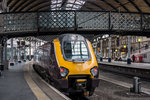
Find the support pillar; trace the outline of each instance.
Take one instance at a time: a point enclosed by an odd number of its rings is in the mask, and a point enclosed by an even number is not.
[[[17,49],[18,48],[14,47],[14,63],[18,62],[17,61]]]
[[[3,70],[4,70],[3,57],[3,46],[0,42],[0,71]]]
[[[2,50],[3,54],[2,57],[3,55],[3,64],[6,70],[7,68],[8,70],[8,66],[7,53],[7,37],[3,37],[3,44],[2,42],[3,46],[3,52]]]
[[[103,50],[102,45],[103,40],[100,40],[100,45],[101,43],[100,48],[100,61],[103,61],[102,50]]]
[[[21,63],[21,53],[20,50],[21,52],[20,47],[21,49],[20,44],[20,39],[19,41],[18,45],[19,43],[18,54],[18,63]]]
[[[24,62],[26,62],[26,46],[24,44]]]
[[[1,37],[0,40],[0,71],[6,69],[4,68],[8,69],[8,65],[7,56],[7,38],[3,37]]]
[[[30,41],[29,52],[29,61],[31,61],[31,39],[30,37]]]
[[[18,47],[17,46],[16,50],[17,62],[19,61],[19,55],[18,57],[19,53]]]
[[[109,62],[111,62],[111,37],[109,37],[109,43],[108,41],[109,48],[108,61]]]
[[[10,62],[10,66],[14,66],[14,55],[13,52],[14,54],[13,49],[13,38],[11,38],[11,57]]]
[[[132,36],[128,36],[128,55],[127,64],[131,64],[131,44],[130,37]]]
[[[36,53],[37,43],[35,39],[35,45],[34,56],[34,60],[36,60]]]

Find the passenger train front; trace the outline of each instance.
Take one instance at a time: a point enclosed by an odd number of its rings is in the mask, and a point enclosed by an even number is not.
[[[77,94],[88,95],[86,94],[92,95],[96,87],[98,86],[99,82],[98,76],[99,74],[99,70],[97,62],[91,43],[87,39],[80,35],[74,34],[63,34],[65,35],[60,35],[60,36],[41,46],[37,49],[35,53],[34,66],[35,70],[43,76],[47,81],[49,80],[58,88],[67,92],[71,94]]]

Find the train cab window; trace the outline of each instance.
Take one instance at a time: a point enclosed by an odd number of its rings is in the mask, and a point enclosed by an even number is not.
[[[83,41],[64,41],[63,45],[64,55],[67,60],[79,60],[82,61],[80,60],[85,61],[89,59],[90,59],[89,52],[85,42]]]

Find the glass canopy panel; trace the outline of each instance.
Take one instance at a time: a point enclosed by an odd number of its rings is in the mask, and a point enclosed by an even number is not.
[[[56,8],[56,5],[51,5],[51,8]]]
[[[73,3],[77,0],[68,0],[68,3]]]
[[[57,3],[62,3],[62,0],[58,0]]]
[[[72,10],[77,10],[74,8],[72,8]]]
[[[85,0],[76,0],[75,4],[78,4],[83,5],[85,2]]]
[[[79,5],[75,5],[72,7],[77,9],[82,7]]]
[[[53,4],[57,3],[57,0],[51,0],[52,5]]]
[[[51,5],[51,8],[56,8],[56,5]]]
[[[61,4],[57,4],[57,7],[61,7]]]
[[[57,7],[61,7],[62,1],[63,0],[51,0],[51,10],[55,10],[60,9]]]
[[[71,10],[71,8],[66,8],[66,10]]]
[[[53,10],[57,10],[54,8],[50,9]]]
[[[81,8],[84,4],[86,1],[87,0],[67,0],[67,1],[64,7],[66,10],[77,10]],[[51,10],[62,10],[61,5],[62,7],[63,0],[51,0]]]
[[[72,4],[67,4],[66,7],[72,7],[74,5]]]

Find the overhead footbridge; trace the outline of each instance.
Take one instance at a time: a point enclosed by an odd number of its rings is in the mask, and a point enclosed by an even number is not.
[[[50,35],[68,33],[89,34],[100,34],[105,33],[110,34],[129,35],[127,34],[134,35],[143,35],[148,36],[150,31],[150,14],[146,13],[135,13],[115,12],[106,12],[94,11],[96,12],[90,11],[50,11],[48,12],[34,12],[14,13],[4,13],[0,14],[0,35],[3,36],[17,36],[28,35],[32,36],[39,35]]]
[[[8,37],[26,36],[53,35],[57,35],[65,33],[91,34],[107,34],[130,35],[138,35],[149,36],[150,28],[150,1],[148,0],[0,0],[0,35]]]

